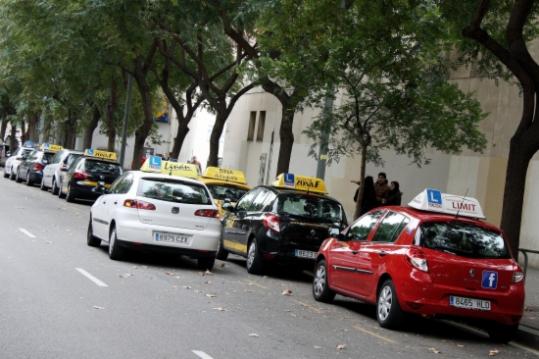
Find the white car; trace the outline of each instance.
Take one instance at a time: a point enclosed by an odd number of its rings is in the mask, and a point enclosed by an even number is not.
[[[57,195],[61,181],[62,173],[66,171],[73,162],[84,153],[76,151],[64,149],[56,153],[48,165],[44,168],[43,173],[43,177],[41,185],[41,190],[46,190],[51,189],[53,195]]]
[[[129,245],[145,246],[149,248],[170,250],[197,259],[199,268],[204,269],[211,269],[214,264],[221,234],[221,223],[218,217],[218,210],[209,191],[205,185],[198,181],[180,177],[136,171],[131,171],[125,173],[115,181],[108,194],[100,196],[91,208],[87,239],[88,246],[99,246],[102,241],[107,242],[109,247],[109,258],[114,259],[121,259],[125,247]]]
[[[34,148],[26,147],[20,147],[6,160],[4,168],[4,178],[10,178],[11,180],[15,180],[15,178],[19,164],[21,163],[25,156],[35,150]]]

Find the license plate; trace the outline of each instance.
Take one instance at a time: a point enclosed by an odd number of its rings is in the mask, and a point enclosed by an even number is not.
[[[315,259],[317,255],[317,252],[310,251],[304,250],[300,250],[296,249],[295,252],[295,256],[297,257],[304,258]]]
[[[183,245],[188,246],[191,244],[192,237],[190,235],[180,234],[161,232],[155,232],[153,233],[154,239],[154,241],[159,242],[165,242],[179,244]]]
[[[483,300],[471,298],[462,297],[454,296],[449,296],[449,302],[450,306],[453,306],[459,308],[475,310],[490,311],[491,309],[491,302],[487,300]]]

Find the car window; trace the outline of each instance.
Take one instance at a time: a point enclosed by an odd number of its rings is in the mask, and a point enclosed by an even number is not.
[[[46,160],[48,162],[46,163],[51,163],[52,160],[55,154],[50,152],[47,152],[42,155],[42,160]]]
[[[386,215],[380,224],[375,235],[374,234],[373,241],[376,242],[395,242],[402,231],[408,224],[410,222],[409,218],[399,213],[389,211]]]
[[[103,173],[111,174],[116,176],[120,176],[122,174],[122,170],[119,164],[110,162],[91,160],[85,160],[85,170],[93,174],[105,174]]]
[[[382,211],[376,211],[365,215],[352,224],[348,232],[348,238],[354,240],[366,240],[370,232],[381,217],[385,213]]]
[[[331,199],[327,198],[306,195],[301,193],[291,193],[280,196],[278,207],[278,213],[284,215],[317,220],[322,222],[337,223],[335,222],[342,223],[344,219],[344,211],[341,205],[337,202]]]
[[[75,169],[82,170],[84,167],[84,159],[79,160],[81,161],[75,161],[69,166],[68,171],[71,172],[75,171]]]
[[[221,200],[229,200],[232,202],[237,202],[247,191],[247,190],[227,185],[222,185],[212,184],[207,186],[211,193],[214,199]]]
[[[252,206],[252,203],[256,196],[260,193],[261,189],[257,188],[249,192],[243,196],[240,200],[237,205],[237,209],[241,211],[250,211]]]
[[[116,194],[123,194],[128,193],[132,185],[134,180],[134,176],[131,174],[127,173],[117,179],[114,183],[111,188],[111,193]]]
[[[253,211],[260,211],[265,207],[266,199],[271,192],[270,191],[265,189],[261,189],[261,191],[257,194],[256,198],[254,198],[252,206],[250,210]]]
[[[80,157],[81,157],[81,154],[76,153],[72,153],[68,155],[67,155],[65,159],[64,158],[64,163],[69,167],[74,161]]]
[[[210,195],[202,185],[170,179],[154,178],[141,178],[137,195],[143,197],[176,203],[210,205],[211,203]]]
[[[59,163],[64,153],[62,152],[64,151],[59,151],[61,152],[57,152],[54,156],[51,161],[51,164],[55,164]]]
[[[420,245],[427,248],[466,257],[475,258],[509,258],[509,252],[503,238],[500,233],[469,223],[455,221],[450,222],[431,222],[423,223],[420,227]]]

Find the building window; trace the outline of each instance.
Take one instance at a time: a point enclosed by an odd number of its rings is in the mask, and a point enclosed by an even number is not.
[[[250,113],[250,117],[248,131],[247,141],[253,141],[254,139],[255,128],[256,122],[256,111],[251,111]]]
[[[262,142],[264,137],[264,133],[266,116],[266,111],[260,111],[259,115],[259,119],[258,124],[256,141],[258,142]]]

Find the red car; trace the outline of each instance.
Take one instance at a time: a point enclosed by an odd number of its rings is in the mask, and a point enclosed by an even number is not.
[[[484,217],[479,203],[474,199],[445,194],[429,188],[419,195],[406,207],[384,207],[373,210],[358,219],[336,237],[329,238],[321,245],[316,264],[313,285],[313,294],[316,301],[331,302],[336,293],[362,300],[376,305],[377,320],[382,327],[394,328],[401,324],[406,312],[426,316],[444,316],[470,318],[486,324],[485,328],[493,340],[504,342],[510,340],[516,331],[524,309],[524,274],[512,256],[500,229],[479,219]]]

